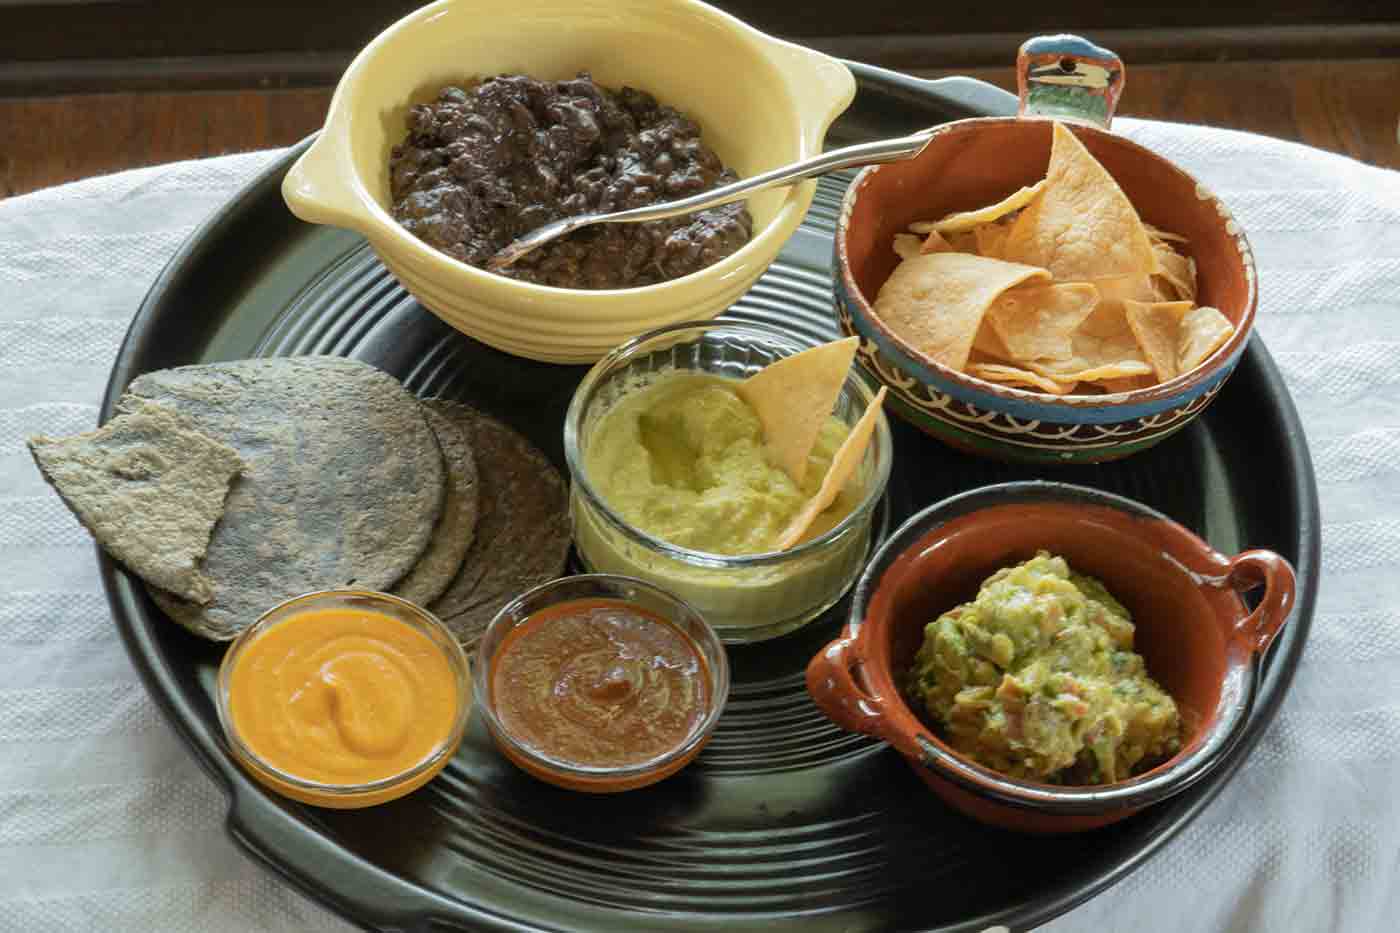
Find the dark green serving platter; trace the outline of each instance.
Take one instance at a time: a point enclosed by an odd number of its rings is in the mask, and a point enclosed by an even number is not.
[[[804,691],[805,662],[844,624],[845,604],[797,633],[762,645],[731,649],[735,685],[712,743],[689,769],[654,787],[606,798],[574,794],[535,782],[503,760],[476,717],[459,752],[440,777],[408,798],[365,811],[321,811],[272,796],[238,768],[221,736],[211,695],[222,647],[198,640],[164,618],[133,579],[102,557],[103,574],[116,622],[149,689],[189,747],[229,795],[228,830],[250,853],[305,893],[366,928],[404,930],[713,930],[743,928],[820,930],[1028,928],[1066,910],[1134,871],[1202,811],[1248,755],[1286,693],[1307,635],[1319,583],[1318,516],[1313,473],[1296,413],[1268,352],[1256,336],[1231,381],[1201,418],[1159,447],[1117,464],[1083,467],[1015,467],[964,457],[897,423],[896,467],[880,517],[882,535],[920,506],[974,486],[1022,478],[1052,478],[1103,488],[1144,502],[1192,528],[1225,553],[1266,546],[1288,557],[1299,573],[1296,614],[1271,650],[1244,739],[1209,777],[1173,799],[1103,831],[1062,838],[1013,837],[969,822],[941,806],[895,752],[871,739],[842,732],[821,716]],[[266,355],[326,353],[360,357],[398,376],[414,393],[470,399],[523,430],[562,466],[561,429],[565,405],[585,369],[533,363],[500,354],[452,331],[403,292],[356,234],[300,223],[285,209],[278,187],[299,146],[251,183],[189,240],[159,277],[139,310],[113,369],[102,412],[105,420],[122,389],[140,372],[194,362]],[[728,314],[780,324],[814,340],[836,337],[829,278],[830,239],[846,178],[827,178],[807,219],[772,269]],[[963,77],[927,82],[853,63],[861,88],[853,106],[831,131],[831,145],[888,136],[964,116],[1013,112],[1014,97]]]

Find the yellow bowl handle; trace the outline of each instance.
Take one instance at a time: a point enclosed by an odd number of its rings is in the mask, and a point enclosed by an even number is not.
[[[304,221],[363,231],[362,199],[356,191],[353,170],[344,151],[346,145],[327,129],[322,132],[307,151],[291,166],[282,182],[283,198],[293,214]]]
[[[847,66],[838,60],[818,51],[781,40],[770,39],[769,57],[786,79],[792,92],[804,137],[805,155],[821,153],[828,126],[852,103],[856,90],[855,78]]]

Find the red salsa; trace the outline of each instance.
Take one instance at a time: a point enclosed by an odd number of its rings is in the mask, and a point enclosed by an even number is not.
[[[492,701],[505,731],[540,755],[572,766],[612,768],[634,766],[657,759],[683,745],[701,724],[711,704],[708,669],[700,649],[680,628],[640,606],[619,600],[581,599],[554,605],[535,614],[509,632],[493,658],[491,673]]]

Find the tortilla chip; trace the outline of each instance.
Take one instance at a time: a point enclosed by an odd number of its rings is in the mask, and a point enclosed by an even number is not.
[[[1035,198],[1045,187],[1047,180],[1043,179],[1032,186],[1023,187],[999,202],[982,208],[948,215],[937,221],[927,222],[917,222],[909,226],[911,231],[922,234],[934,232],[949,234],[973,230],[982,225],[996,221],[1006,215],[1023,208]]]
[[[881,288],[874,306],[875,313],[905,342],[934,361],[959,370],[965,365],[978,329],[987,310],[1002,292],[1024,281],[1049,281],[1047,270],[963,253],[936,253],[917,256],[901,263]]]
[[[1081,330],[1072,337],[1072,355],[1068,359],[1027,361],[1026,366],[1038,373],[1061,382],[1093,381],[1151,374],[1152,368],[1143,355],[1125,321],[1122,333],[1106,337],[1095,337]]]
[[[858,349],[859,337],[852,336],[815,347],[776,361],[738,384],[735,392],[755,411],[763,430],[765,446],[775,462],[801,487],[809,457],[821,428],[834,408]]]
[[[1125,317],[1140,347],[1160,381],[1164,382],[1179,376],[1178,350],[1182,317],[1193,307],[1189,301],[1147,303],[1128,300],[1124,302]]]
[[[1176,288],[1161,275],[1150,276],[1151,297],[1143,300],[1154,302],[1167,302],[1184,300]]]
[[[978,353],[992,359],[986,361],[1011,361],[1011,353],[985,318],[974,337],[972,352],[969,357],[969,363]]]
[[[936,231],[929,232],[920,249],[920,253],[928,253],[949,252],[954,251],[952,246],[941,234]]]
[[[982,225],[974,229],[973,234],[976,239],[977,251],[980,255],[991,258],[1004,258],[1005,244],[1011,228],[1008,224],[994,223]]]
[[[1010,230],[1003,254],[1007,260],[1047,268],[1057,280],[1086,281],[1116,275],[1147,275],[1159,272],[1159,264],[1147,232],[1130,201],[1113,178],[1062,123],[1054,123],[1054,138],[1043,192],[1023,209]]]
[[[1165,243],[1156,243],[1154,248],[1162,270],[1154,277],[1154,281],[1163,280],[1169,285],[1177,300],[1184,300],[1194,303],[1196,296],[1196,272],[1194,260],[1177,252]]]
[[[1152,301],[1155,293],[1150,276],[1144,275],[1130,275],[1098,278],[1092,282],[1099,291],[1101,300],[1108,302],[1125,300]]]
[[[1080,325],[1080,330],[1091,336],[1105,338],[1120,336],[1129,332],[1123,310],[1123,300],[1132,300],[1150,302],[1160,300],[1149,276],[1120,276],[1097,279],[1093,282],[1099,293],[1099,302],[1091,313]]]
[[[1057,380],[1080,382],[1102,383],[1109,380],[1126,378],[1137,375],[1149,375],[1152,371],[1150,365],[1143,361],[1126,358],[1121,360],[1097,366],[1070,371],[1061,370],[1057,371],[1036,363],[1028,364],[1038,371]]]
[[[1189,243],[1188,238],[1182,235],[1163,230],[1145,222],[1144,221],[1143,226],[1151,239],[1155,241]]]
[[[1056,395],[1065,395],[1073,390],[1075,383],[1062,383],[1031,371],[997,363],[970,363],[967,368],[968,374],[988,381],[1016,386],[1025,387]]]
[[[213,598],[214,588],[202,565],[214,527],[223,514],[229,488],[245,466],[235,449],[196,430],[191,422],[173,409],[149,403],[135,404],[93,432],[57,439],[39,436],[28,439],[28,447],[45,480],[109,555],[147,582],[201,605]]]
[[[1227,341],[1234,331],[1233,325],[1225,315],[1214,307],[1202,306],[1189,311],[1181,320],[1180,339],[1178,350],[1178,361],[1181,373],[1188,372],[1198,366],[1212,353]]]
[[[987,313],[987,320],[1008,351],[1010,359],[1022,361],[1036,359],[1068,359],[1072,354],[1072,335],[1099,302],[1098,291],[1092,284],[1074,283],[1042,286],[1026,286],[1010,289],[998,297]]]
[[[1101,297],[1100,301],[1080,325],[1079,332],[1089,336],[1102,338],[1111,337],[1120,333],[1127,329],[1121,300],[1105,300]]]
[[[1143,376],[1127,377],[1103,380],[1099,383],[1106,393],[1124,393],[1152,387],[1158,383],[1154,376],[1147,375]]]
[[[946,240],[955,251],[965,253],[975,254],[979,252],[977,239],[973,231],[945,235]]]
[[[834,502],[863,459],[873,434],[887,389],[883,385],[837,451],[818,491],[806,504],[776,542],[775,550],[786,550],[800,541],[815,518]]]
[[[902,259],[908,259],[920,254],[922,250],[923,240],[919,237],[911,234],[897,233],[894,237],[892,247],[895,253]]]

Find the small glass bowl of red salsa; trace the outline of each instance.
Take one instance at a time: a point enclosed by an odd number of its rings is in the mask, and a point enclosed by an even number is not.
[[[526,592],[500,610],[482,637],[473,673],[479,708],[498,747],[513,763],[537,778],[570,789],[596,793],[611,793],[642,787],[670,776],[697,756],[715,729],[728,695],[730,676],[727,654],[716,632],[690,605],[650,583],[620,575],[588,574],[557,579]]]

